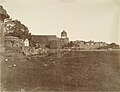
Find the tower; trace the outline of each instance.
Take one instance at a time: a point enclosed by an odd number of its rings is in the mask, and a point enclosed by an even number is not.
[[[61,33],[61,37],[62,45],[64,45],[68,43],[69,43],[69,38],[67,37],[67,33],[64,29]]]
[[[61,38],[63,39],[67,38],[67,33],[64,29],[61,33]]]
[[[9,18],[9,16],[6,11],[6,10],[3,9],[3,6],[0,5],[0,52],[3,52],[4,50],[4,20],[5,18]]]

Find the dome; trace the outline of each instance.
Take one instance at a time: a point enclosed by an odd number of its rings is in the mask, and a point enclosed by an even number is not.
[[[64,29],[61,33],[61,36],[67,36],[67,33]]]
[[[67,33],[64,29],[61,33],[61,38],[66,38],[67,37]]]

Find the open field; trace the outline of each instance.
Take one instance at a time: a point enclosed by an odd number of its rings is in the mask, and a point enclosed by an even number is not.
[[[110,91],[120,91],[120,51],[73,51],[66,54],[62,57],[61,58],[45,57],[31,57],[28,59],[22,59],[15,57],[10,57],[8,54],[4,55],[5,59],[2,62],[2,86],[3,90],[20,91],[20,90],[31,91],[84,91]]]

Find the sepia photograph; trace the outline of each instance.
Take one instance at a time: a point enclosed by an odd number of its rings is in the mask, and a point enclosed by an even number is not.
[[[59,91],[63,92],[65,91],[78,92],[105,92],[120,91],[120,0],[0,0],[0,91],[3,92],[50,92],[48,91],[55,92]]]

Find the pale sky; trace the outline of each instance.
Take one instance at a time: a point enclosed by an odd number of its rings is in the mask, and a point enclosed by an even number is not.
[[[26,25],[32,34],[44,34],[48,35],[51,34],[56,35],[59,37],[62,30],[66,30],[70,39],[71,40],[83,40],[87,41],[89,40],[110,42],[115,42],[120,44],[120,22],[119,24],[120,18],[120,7],[119,0],[0,0],[1,5],[3,5],[12,19],[17,19],[21,21],[22,23]]]

